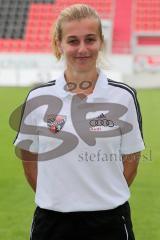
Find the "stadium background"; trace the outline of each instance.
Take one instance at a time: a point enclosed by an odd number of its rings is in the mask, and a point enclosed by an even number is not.
[[[143,152],[137,177],[131,189],[132,195],[130,202],[133,210],[133,221],[137,240],[160,240],[160,209],[159,204],[160,200],[159,183],[160,176],[159,149],[159,126],[160,112],[159,108],[160,96],[159,85],[160,87],[160,0],[99,0],[95,1],[87,0],[83,1],[69,0],[0,0],[0,107],[1,111],[0,118],[0,159],[1,163],[0,172],[0,197],[1,201],[0,208],[0,239],[11,240],[15,240],[28,239],[29,230],[34,206],[34,195],[25,180],[20,160],[16,159],[12,142],[16,133],[9,125],[9,118],[14,109],[22,103],[29,90],[33,85],[53,79],[62,69],[62,63],[58,63],[51,52],[51,39],[50,28],[62,8],[74,3],[85,3],[94,7],[101,16],[106,44],[106,59],[108,66],[106,74],[115,80],[125,82],[137,89],[143,117],[143,122],[146,150]]]

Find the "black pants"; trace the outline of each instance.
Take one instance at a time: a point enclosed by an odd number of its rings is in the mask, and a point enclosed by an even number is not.
[[[134,235],[132,228],[130,213],[130,207],[128,201],[126,203],[112,210],[107,210],[87,212],[76,212],[64,213],[42,209],[37,207],[34,214],[33,221],[31,229],[31,233],[30,240],[92,240],[135,240]]]

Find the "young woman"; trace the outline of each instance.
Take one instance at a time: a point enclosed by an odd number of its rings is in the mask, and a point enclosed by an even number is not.
[[[63,56],[67,67],[60,77],[31,91],[28,96],[25,104],[21,127],[15,142],[16,148],[20,150],[25,174],[30,185],[36,193],[35,200],[37,206],[34,214],[30,238],[32,240],[60,240],[64,239],[111,240],[135,240],[133,232],[128,200],[130,196],[129,188],[136,175],[140,153],[144,148],[142,133],[142,123],[140,110],[135,90],[124,84],[109,80],[97,66],[100,51],[103,51],[104,43],[100,18],[95,10],[85,4],[71,5],[61,12],[55,26],[53,41],[55,55],[59,59]]]

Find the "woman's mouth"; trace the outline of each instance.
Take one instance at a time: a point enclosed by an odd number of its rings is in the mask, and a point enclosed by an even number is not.
[[[85,60],[91,57],[89,56],[82,56],[78,57],[74,57],[77,59],[81,60]]]

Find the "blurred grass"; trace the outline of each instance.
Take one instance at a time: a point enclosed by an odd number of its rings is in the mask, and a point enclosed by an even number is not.
[[[159,106],[160,96],[160,89],[153,90],[138,90],[138,98],[141,106],[141,110],[143,118],[144,139],[146,148],[142,155],[140,164],[138,174],[134,183],[131,188],[132,194],[131,200],[132,212],[133,219],[135,232],[138,240],[151,240],[149,239],[159,240],[160,238],[160,201],[160,166],[160,151],[159,138],[160,110]]]
[[[0,177],[0,233],[0,239],[9,240],[22,240],[29,239],[30,226],[32,219],[32,214],[34,207],[34,196],[30,188],[26,183],[21,165],[21,160],[17,159],[14,153],[13,141],[16,134],[16,132],[11,129],[9,125],[9,118],[13,110],[23,102],[27,94],[28,90],[27,88],[0,88],[0,108],[1,112],[0,117],[0,144],[1,148],[0,153],[0,160],[1,164],[0,169],[1,172]]]
[[[0,107],[1,111],[0,118],[0,144],[1,148],[0,153],[0,159],[1,163],[0,172],[0,198],[1,202],[0,207],[0,239],[9,240],[25,240],[29,239],[30,224],[31,224],[34,207],[34,194],[26,182],[21,165],[21,161],[17,159],[14,153],[14,148],[12,144],[14,138],[16,134],[9,125],[9,117],[14,110],[23,102],[29,90],[28,88],[0,88]],[[160,240],[160,209],[159,205],[160,199],[160,170],[159,132],[160,114],[159,106],[160,94],[160,90],[156,89],[157,90],[138,90],[138,96],[143,117],[143,121],[144,137],[146,146],[146,150],[143,152],[139,168],[138,174],[134,183],[131,188],[132,195],[130,200],[132,211],[132,216],[134,228],[136,236],[136,240]]]

